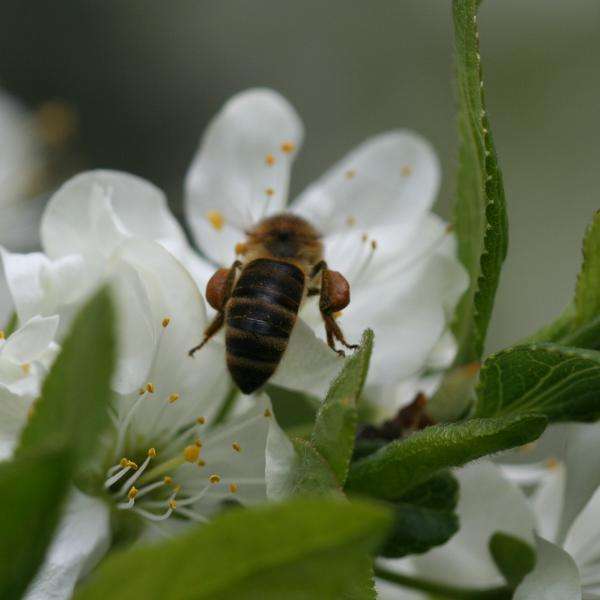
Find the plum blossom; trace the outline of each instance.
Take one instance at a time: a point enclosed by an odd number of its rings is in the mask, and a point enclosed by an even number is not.
[[[287,208],[310,221],[322,233],[326,259],[331,268],[343,273],[350,283],[352,300],[338,320],[348,340],[356,341],[367,326],[374,329],[376,340],[368,384],[378,397],[407,378],[421,375],[445,338],[449,318],[468,281],[455,253],[455,241],[446,224],[430,211],[440,183],[440,167],[432,148],[423,138],[409,131],[397,130],[373,137],[356,148],[311,185]],[[303,124],[293,107],[280,95],[268,89],[254,89],[233,96],[209,125],[186,179],[186,215],[198,246],[215,267],[228,266],[235,260],[236,245],[244,241],[245,232],[261,218],[286,210],[291,167],[304,138]],[[315,300],[307,302],[301,316],[318,337],[325,334]]]
[[[248,410],[220,425],[214,420],[229,386],[221,348],[211,348],[195,361],[186,353],[208,321],[202,298],[188,271],[160,243],[137,236],[135,218],[119,217],[113,207],[138,193],[150,202],[165,202],[152,185],[132,177],[110,174],[110,182],[95,175],[78,177],[66,183],[51,199],[42,219],[41,235],[44,252],[21,255],[2,250],[2,270],[18,316],[19,328],[0,342],[0,445],[5,459],[9,457],[59,345],[77,308],[103,282],[110,283],[117,313],[118,362],[112,385],[114,392],[109,413],[113,425],[99,445],[90,477],[110,503],[73,488],[57,533],[44,564],[28,592],[27,599],[69,597],[78,579],[97,563],[110,545],[110,510],[138,515],[144,524],[143,536],[172,535],[185,523],[205,522],[226,501],[249,503],[267,500],[267,445],[289,444],[278,427],[267,396],[256,396]]]

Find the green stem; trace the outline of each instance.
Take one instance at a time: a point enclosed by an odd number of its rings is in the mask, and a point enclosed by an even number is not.
[[[436,583],[423,579],[393,572],[378,566],[374,566],[374,572],[376,576],[387,581],[392,582],[405,587],[435,595],[446,600],[510,600],[512,597],[512,591],[508,588],[504,586],[495,588],[481,589],[465,588]]]
[[[212,427],[216,426],[222,423],[227,417],[235,405],[235,403],[239,395],[239,389],[233,384],[224,400],[222,405],[217,415],[212,421]]]

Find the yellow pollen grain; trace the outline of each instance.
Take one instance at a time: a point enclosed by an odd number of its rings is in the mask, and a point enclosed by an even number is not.
[[[350,227],[354,226],[356,223],[356,219],[354,216],[350,215],[346,218],[346,224]]]
[[[166,476],[163,478],[163,482],[167,485],[171,485],[173,484],[173,480],[171,476]]]
[[[173,499],[169,501],[169,507],[173,510],[175,510],[177,506],[177,504],[176,500]]]
[[[367,233],[363,233],[361,236],[362,243],[363,242],[367,242],[368,240],[368,235]]]
[[[236,255],[242,255],[246,254],[247,250],[247,245],[243,243],[237,243],[235,246],[235,251]]]
[[[221,212],[215,210],[211,210],[206,213],[206,218],[210,223],[215,230],[220,231],[223,227],[225,221],[224,217]]]
[[[288,154],[294,151],[295,147],[294,143],[287,141],[288,142],[283,142],[281,145],[281,149],[284,153]]]
[[[378,244],[376,240],[372,240],[371,242],[371,246],[372,250],[376,250],[378,246]]]
[[[147,454],[148,456],[153,458],[157,456],[157,452],[155,448],[154,447],[150,447],[152,448],[149,448]]]
[[[267,154],[265,158],[265,161],[266,165],[270,167],[274,165],[276,161],[276,160],[273,154]]]
[[[191,462],[195,462],[199,457],[200,452],[200,448],[194,444],[192,445],[187,445],[183,452],[183,455],[186,461]]]
[[[272,413],[269,408],[265,409],[264,414],[263,412],[264,417],[268,418],[272,416]]]
[[[535,448],[537,444],[535,442],[531,442],[519,447],[518,451],[521,453],[527,453],[532,452]]]
[[[165,328],[169,325],[171,320],[170,317],[165,317],[162,321],[162,327]]]
[[[241,447],[239,443],[237,442],[233,442],[232,445],[233,450],[238,453],[241,452]]]
[[[128,494],[128,498],[131,500],[135,498],[136,497],[138,493],[138,489],[134,486],[132,486],[129,491]]]
[[[28,363],[25,363],[21,364],[21,369],[24,374],[27,375],[30,373],[31,365]]]
[[[217,484],[221,481],[221,477],[217,474],[213,474],[208,477],[210,484]]]
[[[547,459],[546,463],[546,467],[550,470],[554,470],[559,467],[559,462],[556,458],[552,457],[551,457]]]
[[[409,165],[405,165],[401,168],[401,172],[402,176],[407,177],[411,175],[413,170],[411,166]]]
[[[198,448],[202,448],[203,445],[200,439],[196,439],[194,443]]]
[[[201,468],[205,466],[206,466],[206,462],[203,459],[199,459],[196,464],[197,464],[197,466]]]
[[[275,191],[273,188],[270,187],[265,190],[265,194],[269,197],[271,197],[274,195]]]
[[[206,420],[205,417],[201,416],[197,418],[196,421],[197,424],[201,425],[205,424]]]
[[[237,484],[233,483],[232,482],[229,486],[229,490],[231,493],[235,493],[238,491],[238,487]]]
[[[174,393],[169,396],[168,402],[171,404],[175,403],[180,397],[179,394],[175,393]]]
[[[154,384],[149,382],[148,384],[147,382],[146,388],[145,388],[148,393],[154,393],[155,389],[155,388]]]
[[[144,394],[146,390],[144,389],[146,388],[140,388],[138,392],[138,393],[140,396]]]
[[[345,178],[349,180],[355,177],[356,173],[357,172],[353,169],[346,171],[345,176]]]
[[[4,330],[0,330],[0,340],[4,340],[5,338],[5,334]]]
[[[339,319],[343,314],[343,311],[338,311],[332,314],[335,319]]]

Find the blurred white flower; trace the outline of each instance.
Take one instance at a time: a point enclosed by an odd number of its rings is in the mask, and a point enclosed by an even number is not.
[[[444,584],[465,588],[484,589],[503,585],[503,579],[493,563],[488,546],[490,537],[497,532],[507,533],[536,547],[537,559],[535,568],[516,589],[514,599],[520,600],[589,600],[600,597],[600,459],[597,452],[600,442],[600,425],[570,425],[567,437],[565,462],[551,461],[527,465],[496,465],[486,461],[473,464],[455,472],[461,485],[457,510],[461,529],[449,542],[422,555],[399,560],[381,561],[387,568]],[[382,581],[380,598],[423,598],[419,593],[395,588]],[[521,485],[534,488],[529,498],[519,489]]]
[[[78,307],[101,282],[110,281],[118,315],[118,364],[113,380],[114,396],[109,413],[114,427],[97,449],[96,466],[116,510],[136,513],[146,525],[145,535],[158,532],[167,536],[186,522],[205,521],[227,499],[245,503],[267,499],[267,438],[272,447],[286,442],[272,415],[269,400],[264,396],[255,398],[250,410],[219,426],[211,427],[229,386],[221,350],[216,346],[194,361],[186,354],[207,322],[203,301],[196,285],[186,270],[161,244],[136,236],[136,230],[152,223],[147,217],[154,201],[164,204],[163,196],[153,186],[134,177],[116,174],[86,174],[69,181],[52,197],[42,220],[43,253],[21,255],[2,251],[3,273],[22,327],[0,344],[0,443],[5,457],[11,453],[51,359],[46,356],[59,342]],[[68,598],[78,578],[102,556],[110,540],[108,507],[100,500],[74,490],[45,563],[31,587],[27,598]],[[113,206],[145,206],[145,212],[118,215]]]
[[[456,303],[468,285],[466,274],[456,257],[455,241],[446,224],[430,211],[439,187],[440,167],[433,151],[426,141],[410,131],[395,131],[374,137],[357,148],[297,198],[288,210],[307,218],[323,234],[326,258],[330,267],[341,272],[350,282],[352,299],[339,321],[348,340],[357,342],[366,327],[374,328],[376,341],[368,383],[371,395],[381,398],[382,414],[394,413],[399,407],[394,386],[406,380],[417,382],[428,368],[445,368],[454,356],[454,342],[447,328]],[[286,210],[291,165],[302,144],[303,126],[295,110],[283,97],[267,88],[246,91],[232,98],[211,122],[186,179],[186,215],[196,242],[208,261],[191,253],[178,226],[162,205],[159,210],[122,202],[114,210],[126,221],[132,218],[140,224],[135,233],[156,239],[174,253],[189,269],[202,291],[216,268],[231,265],[236,255],[236,245],[245,240],[245,232],[262,218]],[[340,366],[340,359],[323,344],[324,328],[315,300],[308,300],[272,383],[321,395]]]

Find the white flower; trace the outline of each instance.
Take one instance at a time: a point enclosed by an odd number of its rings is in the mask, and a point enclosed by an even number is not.
[[[96,479],[113,500],[113,510],[136,513],[146,524],[145,536],[153,534],[171,535],[181,524],[207,520],[225,499],[247,503],[266,499],[267,445],[287,444],[272,415],[268,397],[256,397],[248,411],[218,427],[210,427],[229,386],[222,349],[213,346],[194,361],[186,354],[208,322],[199,290],[184,267],[161,244],[136,236],[136,213],[128,216],[127,205],[152,207],[152,202],[165,203],[161,194],[151,185],[131,176],[108,174],[108,180],[96,175],[83,175],[68,182],[52,197],[42,220],[43,253],[20,255],[2,251],[3,269],[22,326],[0,345],[0,383],[11,393],[10,402],[0,396],[0,444],[8,456],[26,420],[30,404],[37,395],[44,371],[36,362],[47,368],[46,348],[55,349],[54,339],[60,341],[81,302],[103,281],[110,281],[118,315],[118,364],[113,380],[114,396],[110,410],[113,429],[98,446]],[[102,501],[74,490],[45,563],[29,591],[29,598],[67,598],[76,582],[103,554],[110,539],[108,508]],[[30,381],[23,374],[25,360],[29,366]],[[121,215],[113,209],[121,204]]]
[[[439,187],[440,171],[438,162],[429,144],[415,134],[407,131],[393,131],[370,139],[348,155],[299,196],[290,207],[291,211],[309,220],[323,235],[326,259],[331,268],[341,272],[350,282],[352,299],[339,321],[348,340],[356,342],[366,327],[373,327],[376,341],[368,382],[372,386],[394,385],[408,377],[420,374],[447,328],[448,319],[466,285],[466,276],[455,256],[454,240],[444,223],[430,211]],[[244,241],[246,231],[261,218],[285,210],[292,162],[299,150],[303,137],[303,126],[293,107],[274,91],[257,89],[246,91],[232,98],[211,123],[187,176],[186,214],[198,246],[215,265],[229,266],[235,258],[235,245]],[[310,301],[301,315],[320,337],[324,337],[324,329],[315,301]]]

